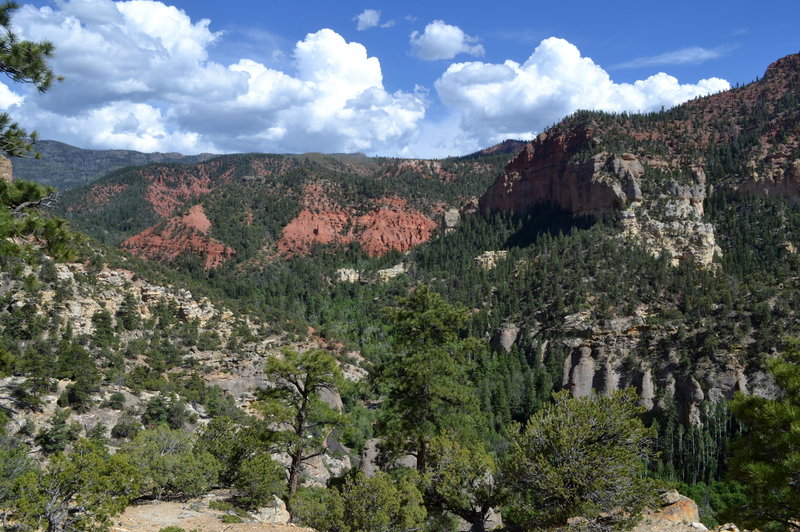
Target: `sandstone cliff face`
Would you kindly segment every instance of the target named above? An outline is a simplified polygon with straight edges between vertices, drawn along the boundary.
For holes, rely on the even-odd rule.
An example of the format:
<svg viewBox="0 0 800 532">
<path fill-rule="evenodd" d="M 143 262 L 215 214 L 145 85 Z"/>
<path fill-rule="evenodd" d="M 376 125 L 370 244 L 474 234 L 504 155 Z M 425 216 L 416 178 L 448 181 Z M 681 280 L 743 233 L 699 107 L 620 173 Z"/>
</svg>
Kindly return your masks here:
<svg viewBox="0 0 800 532">
<path fill-rule="evenodd" d="M 508 164 L 504 175 L 500 176 L 480 199 L 480 209 L 484 212 L 500 211 L 522 214 L 539 204 L 547 203 L 578 215 L 590 215 L 601 216 L 641 198 L 638 181 L 644 171 L 640 162 L 631 154 L 616 156 L 605 153 L 577 161 L 572 161 L 573 156 L 588 146 L 596 132 L 593 128 L 587 128 L 563 133 L 542 133 Z"/>
<path fill-rule="evenodd" d="M 165 222 L 152 227 L 126 240 L 121 244 L 122 248 L 140 257 L 158 261 L 169 262 L 184 254 L 188 254 L 203 257 L 205 269 L 213 269 L 219 267 L 227 260 L 234 256 L 235 251 L 221 242 L 207 235 L 212 224 L 206 216 L 202 204 L 194 205 L 185 215 L 174 217 Z"/>
<path fill-rule="evenodd" d="M 664 357 L 639 357 L 648 339 L 642 337 L 650 311 L 641 307 L 637 312 L 630 316 L 598 321 L 587 311 L 574 314 L 564 320 L 565 344 L 573 349 L 564 362 L 561 385 L 575 396 L 608 395 L 618 390 L 633 387 L 638 391 L 641 405 L 649 410 L 665 410 L 675 403 L 682 421 L 695 426 L 702 426 L 702 409 L 723 399 L 731 399 L 736 392 L 754 393 L 764 396 L 774 395 L 771 379 L 762 371 L 746 371 L 745 364 L 733 354 L 717 353 L 713 359 L 702 359 L 692 371 L 688 370 L 675 353 L 671 352 Z M 540 345 L 542 352 L 546 352 L 546 345 Z"/>
<path fill-rule="evenodd" d="M 544 133 L 531 143 L 507 166 L 506 170 L 479 200 L 480 209 L 485 213 L 497 211 L 523 214 L 541 205 L 554 205 L 577 216 L 605 217 L 616 214 L 620 216 L 624 237 L 643 246 L 654 254 L 668 253 L 676 265 L 683 260 L 706 266 L 710 265 L 715 253 L 722 253 L 715 241 L 713 226 L 702 221 L 705 192 L 705 174 L 698 167 L 693 172 L 694 182 L 682 186 L 672 179 L 662 192 L 642 194 L 642 182 L 647 167 L 669 168 L 670 163 L 658 159 L 642 160 L 631 153 L 613 154 L 604 151 L 590 157 L 576 158 L 581 151 L 591 147 L 596 130 L 590 127 L 565 133 Z"/>
<path fill-rule="evenodd" d="M 356 225 L 356 239 L 365 251 L 371 256 L 381 256 L 393 250 L 404 252 L 430 239 L 437 226 L 436 222 L 421 212 L 409 208 L 404 200 L 395 199 L 388 201 L 382 201 L 383 205 L 376 207 L 358 218 Z"/>
<path fill-rule="evenodd" d="M 406 251 L 430 239 L 438 224 L 428 216 L 408 206 L 404 199 L 396 198 L 384 198 L 372 201 L 373 208 L 360 216 L 353 208 L 346 208 L 331 199 L 321 184 L 312 184 L 305 187 L 302 211 L 284 227 L 280 239 L 275 243 L 279 253 L 285 256 L 308 254 L 315 245 L 345 245 L 356 242 L 371 256 L 381 256 L 393 250 Z"/>
<path fill-rule="evenodd" d="M 749 85 L 689 102 L 661 115 L 649 117 L 579 113 L 540 135 L 525 147 L 480 199 L 482 212 L 500 211 L 523 214 L 542 204 L 554 205 L 577 216 L 620 217 L 624 237 L 644 246 L 655 254 L 668 253 L 675 264 L 686 261 L 708 266 L 719 249 L 715 241 L 714 228 L 703 220 L 703 203 L 709 190 L 723 190 L 745 195 L 759 195 L 784 198 L 794 203 L 800 202 L 800 108 L 794 103 L 800 94 L 800 58 L 800 54 L 786 57 L 770 65 L 762 79 Z"/>
</svg>

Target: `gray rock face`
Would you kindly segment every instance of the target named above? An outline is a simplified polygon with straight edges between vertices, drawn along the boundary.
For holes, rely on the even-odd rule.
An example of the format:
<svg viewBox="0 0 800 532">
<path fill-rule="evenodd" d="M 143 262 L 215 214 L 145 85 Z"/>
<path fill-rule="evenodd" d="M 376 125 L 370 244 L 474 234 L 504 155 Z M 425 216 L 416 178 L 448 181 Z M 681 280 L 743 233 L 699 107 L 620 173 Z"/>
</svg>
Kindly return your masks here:
<svg viewBox="0 0 800 532">
<path fill-rule="evenodd" d="M 577 350 L 565 361 L 564 374 L 564 386 L 568 388 L 574 397 L 587 397 L 593 394 L 593 385 L 595 373 L 595 362 L 593 358 L 591 349 L 587 347 L 582 347 Z"/>
<path fill-rule="evenodd" d="M 612 365 L 607 359 L 603 365 L 602 369 L 599 376 L 601 377 L 600 383 L 601 385 L 598 390 L 603 396 L 608 396 L 619 389 L 620 376 L 616 369 Z"/>
<path fill-rule="evenodd" d="M 640 389 L 639 393 L 640 397 L 640 404 L 649 410 L 653 409 L 654 403 L 654 397 L 655 397 L 652 373 L 650 369 L 646 369 L 642 375 Z"/>
<path fill-rule="evenodd" d="M 502 350 L 506 352 L 510 352 L 519 335 L 520 327 L 516 324 L 512 323 L 504 324 L 492 340 L 492 347 L 498 350 Z"/>
<path fill-rule="evenodd" d="M 254 519 L 259 523 L 285 525 L 289 523 L 291 519 L 291 516 L 288 511 L 284 502 L 279 497 L 275 496 L 272 502 L 267 506 L 257 509 L 253 514 Z"/>
<path fill-rule="evenodd" d="M 560 345 L 573 347 L 571 353 L 564 359 L 562 373 L 562 387 L 576 397 L 587 397 L 593 394 L 608 395 L 619 389 L 634 387 L 640 396 L 640 404 L 647 409 L 664 411 L 676 406 L 681 422 L 702 427 L 704 403 L 714 403 L 731 398 L 738 391 L 774 398 L 779 393 L 772 378 L 766 373 L 756 372 L 745 375 L 742 367 L 734 355 L 720 353 L 711 359 L 701 360 L 691 372 L 681 368 L 680 361 L 673 352 L 659 359 L 642 358 L 639 354 L 642 349 L 637 328 L 620 328 L 610 331 L 601 327 L 589 317 L 568 316 L 576 337 L 562 340 Z M 552 354 L 548 343 L 541 346 L 542 360 L 547 361 Z"/>
<path fill-rule="evenodd" d="M 359 468 L 366 476 L 371 477 L 375 475 L 381 469 L 378 465 L 378 459 L 379 451 L 378 447 L 381 440 L 378 438 L 374 438 L 367 441 L 360 455 L 360 463 Z M 414 468 L 417 466 L 415 457 L 408 455 L 397 460 L 396 464 L 403 467 Z"/>
<path fill-rule="evenodd" d="M 461 217 L 460 212 L 456 209 L 450 209 L 444 213 L 444 225 L 446 230 L 450 230 L 455 229 L 458 225 L 460 221 Z"/>
</svg>

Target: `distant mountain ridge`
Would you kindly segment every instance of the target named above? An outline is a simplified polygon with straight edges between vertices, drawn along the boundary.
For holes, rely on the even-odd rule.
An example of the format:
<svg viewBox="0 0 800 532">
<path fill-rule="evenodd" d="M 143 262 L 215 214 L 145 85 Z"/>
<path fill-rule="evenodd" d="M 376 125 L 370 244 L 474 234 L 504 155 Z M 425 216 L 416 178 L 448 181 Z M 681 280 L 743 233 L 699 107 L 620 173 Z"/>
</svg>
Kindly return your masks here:
<svg viewBox="0 0 800 532">
<path fill-rule="evenodd" d="M 41 159 L 25 158 L 16 158 L 12 160 L 15 177 L 57 187 L 61 190 L 66 190 L 87 184 L 110 172 L 124 167 L 156 163 L 170 163 L 193 164 L 208 160 L 216 155 L 208 153 L 185 155 L 178 153 L 146 153 L 130 150 L 103 150 L 83 149 L 53 140 L 42 140 L 35 143 L 35 148 L 41 155 Z"/>
<path fill-rule="evenodd" d="M 195 164 L 155 164 L 118 169 L 89 185 L 71 190 L 63 197 L 62 209 L 77 227 L 113 245 L 120 245 L 139 256 L 167 262 L 189 257 L 202 260 L 207 268 L 215 268 L 227 261 L 269 261 L 279 256 L 287 258 L 310 253 L 317 246 L 339 247 L 358 246 L 371 256 L 381 256 L 394 251 L 404 252 L 430 239 L 444 220 L 445 211 L 455 211 L 480 195 L 513 155 L 503 150 L 487 155 L 436 160 L 371 157 L 355 154 L 227 154 Z M 186 224 L 188 210 L 197 206 L 206 214 L 209 223 L 202 235 Z"/>
</svg>

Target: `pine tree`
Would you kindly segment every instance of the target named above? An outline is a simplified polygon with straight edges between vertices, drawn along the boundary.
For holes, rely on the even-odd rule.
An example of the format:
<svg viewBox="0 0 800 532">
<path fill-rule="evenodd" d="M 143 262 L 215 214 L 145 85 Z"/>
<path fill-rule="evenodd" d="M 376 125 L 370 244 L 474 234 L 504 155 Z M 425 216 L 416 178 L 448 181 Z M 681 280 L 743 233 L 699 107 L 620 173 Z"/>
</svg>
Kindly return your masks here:
<svg viewBox="0 0 800 532">
<path fill-rule="evenodd" d="M 729 405 L 739 421 L 745 425 L 746 433 L 733 444 L 733 455 L 730 465 L 730 478 L 744 484 L 748 501 L 737 510 L 746 524 L 765 529 L 783 530 L 787 529 L 800 530 L 800 341 L 794 339 L 788 346 L 781 358 L 773 359 L 769 364 L 769 368 L 782 392 L 780 398 L 774 399 L 738 394 Z"/>
<path fill-rule="evenodd" d="M 508 520 L 528 530 L 564 525 L 570 517 L 584 517 L 598 526 L 603 518 L 614 527 L 637 514 L 655 495 L 651 482 L 644 477 L 645 465 L 653 457 L 654 429 L 645 427 L 638 417 L 644 410 L 638 406 L 636 393 L 631 389 L 606 397 L 570 398 L 566 391 L 554 395 L 555 402 L 531 417 L 525 428 L 515 435 L 502 467 L 503 478 L 510 494 Z"/>
<path fill-rule="evenodd" d="M 0 71 L 16 82 L 33 84 L 41 93 L 48 90 L 54 81 L 60 78 L 55 75 L 47 63 L 54 51 L 54 45 L 48 41 L 38 42 L 20 40 L 11 27 L 12 13 L 20 7 L 17 3 L 9 1 L 0 6 Z M 31 142 L 36 139 L 36 132 L 29 134 L 10 118 L 8 114 L 2 113 L 0 117 L 0 150 L 11 156 L 24 156 L 33 154 Z"/>
<path fill-rule="evenodd" d="M 288 454 L 290 461 L 288 468 L 288 492 L 289 498 L 296 492 L 299 482 L 301 468 L 304 463 L 327 452 L 324 442 L 331 429 L 340 423 L 340 415 L 321 400 L 320 393 L 335 391 L 341 378 L 341 372 L 333 356 L 323 350 L 311 350 L 301 353 L 286 349 L 282 358 L 276 357 L 269 358 L 265 365 L 265 375 L 272 386 L 260 392 L 258 408 L 263 415 L 265 422 L 279 431 L 280 444 L 277 449 Z"/>
<path fill-rule="evenodd" d="M 459 336 L 466 326 L 467 313 L 465 308 L 450 305 L 424 285 L 417 288 L 408 296 L 399 299 L 399 305 L 386 311 L 391 324 L 394 352 L 383 369 L 381 377 L 387 388 L 378 429 L 384 438 L 382 449 L 389 457 L 411 452 L 416 458 L 417 468 L 421 473 L 426 470 L 428 447 L 432 438 L 443 432 L 471 430 L 478 415 L 478 403 L 475 391 L 471 388 L 467 371 L 471 355 L 485 347 L 475 340 L 461 340 Z"/>
</svg>

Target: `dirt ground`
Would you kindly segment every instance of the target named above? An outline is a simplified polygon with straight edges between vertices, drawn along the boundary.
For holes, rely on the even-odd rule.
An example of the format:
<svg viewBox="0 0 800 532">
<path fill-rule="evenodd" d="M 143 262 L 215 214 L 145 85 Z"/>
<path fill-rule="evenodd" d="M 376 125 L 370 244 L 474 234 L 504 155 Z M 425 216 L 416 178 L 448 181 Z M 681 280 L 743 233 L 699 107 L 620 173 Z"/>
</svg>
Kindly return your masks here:
<svg viewBox="0 0 800 532">
<path fill-rule="evenodd" d="M 207 504 L 218 497 L 206 497 L 182 502 L 167 502 L 157 501 L 136 505 L 129 506 L 123 513 L 115 518 L 111 532 L 157 532 L 163 528 L 170 526 L 177 526 L 187 531 L 196 530 L 207 532 L 313 532 L 312 529 L 298 527 L 291 525 L 275 525 L 252 523 L 223 523 L 220 518 L 225 512 L 210 509 Z"/>
</svg>

